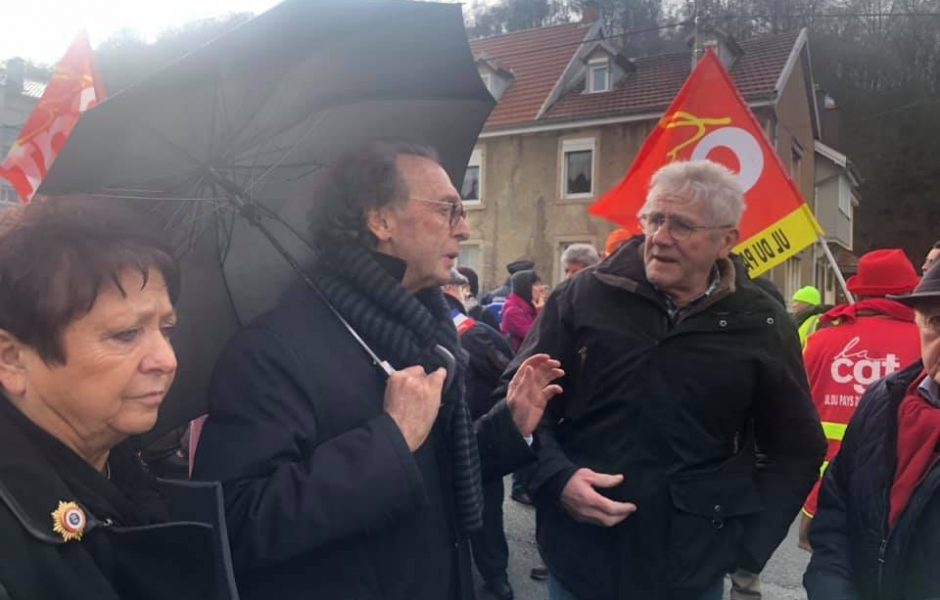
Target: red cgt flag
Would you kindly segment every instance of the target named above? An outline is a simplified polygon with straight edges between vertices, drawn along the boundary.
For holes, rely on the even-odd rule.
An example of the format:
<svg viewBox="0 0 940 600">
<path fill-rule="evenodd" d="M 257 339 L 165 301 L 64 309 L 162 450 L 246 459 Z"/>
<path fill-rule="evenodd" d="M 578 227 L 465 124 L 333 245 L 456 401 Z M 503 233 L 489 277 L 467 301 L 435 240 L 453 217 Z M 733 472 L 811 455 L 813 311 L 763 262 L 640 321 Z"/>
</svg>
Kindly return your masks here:
<svg viewBox="0 0 940 600">
<path fill-rule="evenodd" d="M 644 202 L 651 177 L 660 167 L 677 160 L 709 159 L 723 164 L 736 173 L 745 191 L 746 208 L 740 228 L 742 241 L 735 249 L 745 262 L 752 277 L 780 264 L 814 242 L 822 231 L 773 149 L 766 140 L 760 125 L 743 100 L 715 54 L 709 50 L 691 74 L 657 126 L 645 141 L 625 178 L 589 208 L 590 212 L 614 222 L 631 231 L 639 233 L 637 214 Z"/>
<path fill-rule="evenodd" d="M 87 34 L 83 32 L 74 41 L 57 67 L 41 99 L 25 124 L 7 156 L 0 166 L 0 177 L 7 179 L 17 192 L 24 203 L 29 202 L 61 149 L 64 145 L 82 113 L 104 99 L 104 93 L 94 74 L 93 55 Z"/>
</svg>

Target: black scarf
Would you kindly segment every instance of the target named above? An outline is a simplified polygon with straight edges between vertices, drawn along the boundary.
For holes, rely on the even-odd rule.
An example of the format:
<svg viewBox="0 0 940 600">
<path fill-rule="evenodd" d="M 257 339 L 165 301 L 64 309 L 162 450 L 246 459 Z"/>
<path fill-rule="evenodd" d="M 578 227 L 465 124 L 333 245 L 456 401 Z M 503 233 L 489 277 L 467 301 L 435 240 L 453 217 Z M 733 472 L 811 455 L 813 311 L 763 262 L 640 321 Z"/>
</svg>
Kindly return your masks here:
<svg viewBox="0 0 940 600">
<path fill-rule="evenodd" d="M 420 364 L 429 372 L 446 365 L 434 349 L 439 343 L 457 358 L 458 370 L 450 386 L 444 391 L 439 419 L 451 450 L 457 515 L 462 531 L 469 532 L 482 528 L 482 488 L 478 449 L 472 422 L 464 394 L 463 371 L 467 362 L 465 353 L 460 347 L 447 305 L 440 288 L 431 288 L 412 295 L 376 260 L 384 255 L 375 255 L 358 246 L 344 246 L 322 254 L 316 281 L 321 291 L 360 335 L 391 354 L 379 357 L 388 361 L 397 369 Z"/>
</svg>

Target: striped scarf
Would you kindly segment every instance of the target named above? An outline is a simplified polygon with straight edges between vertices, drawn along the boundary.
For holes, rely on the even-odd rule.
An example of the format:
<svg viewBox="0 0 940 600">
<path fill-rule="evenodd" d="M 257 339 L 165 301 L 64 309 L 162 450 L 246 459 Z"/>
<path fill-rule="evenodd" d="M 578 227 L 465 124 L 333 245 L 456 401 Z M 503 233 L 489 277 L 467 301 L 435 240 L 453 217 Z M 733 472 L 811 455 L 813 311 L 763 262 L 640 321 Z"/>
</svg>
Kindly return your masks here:
<svg viewBox="0 0 940 600">
<path fill-rule="evenodd" d="M 433 349 L 439 344 L 452 353 L 457 360 L 458 370 L 450 386 L 444 392 L 438 419 L 451 450 L 456 510 L 461 529 L 467 533 L 481 528 L 483 502 L 480 465 L 476 438 L 468 406 L 464 397 L 464 375 L 468 357 L 460 346 L 447 304 L 439 287 L 425 290 L 413 295 L 408 293 L 369 251 L 357 246 L 345 246 L 322 254 L 316 282 L 321 291 L 361 336 L 390 355 L 381 357 L 397 369 L 420 364 L 429 372 L 446 365 Z"/>
</svg>

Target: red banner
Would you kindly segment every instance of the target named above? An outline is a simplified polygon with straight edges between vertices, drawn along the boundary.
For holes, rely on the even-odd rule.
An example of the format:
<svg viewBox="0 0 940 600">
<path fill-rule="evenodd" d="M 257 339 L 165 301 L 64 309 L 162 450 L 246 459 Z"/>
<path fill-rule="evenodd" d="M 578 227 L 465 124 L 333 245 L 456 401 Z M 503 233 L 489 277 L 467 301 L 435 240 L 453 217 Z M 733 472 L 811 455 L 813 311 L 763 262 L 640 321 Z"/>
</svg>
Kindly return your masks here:
<svg viewBox="0 0 940 600">
<path fill-rule="evenodd" d="M 65 144 L 81 113 L 104 99 L 104 94 L 99 81 L 97 85 L 93 64 L 93 53 L 86 33 L 82 33 L 74 41 L 58 65 L 39 102 L 27 121 L 0 168 L 0 177 L 7 179 L 17 192 L 24 203 L 29 202 L 61 149 Z"/>
<path fill-rule="evenodd" d="M 644 204 L 650 179 L 659 168 L 673 161 L 707 159 L 723 164 L 736 173 L 745 193 L 746 208 L 740 227 L 742 242 L 735 249 L 747 264 L 751 277 L 781 263 L 814 242 L 821 230 L 780 160 L 766 139 L 759 123 L 739 94 L 730 77 L 714 53 L 709 50 L 695 68 L 658 124 L 644 143 L 625 178 L 589 208 L 592 214 L 608 219 L 633 232 L 640 232 L 636 215 Z"/>
</svg>

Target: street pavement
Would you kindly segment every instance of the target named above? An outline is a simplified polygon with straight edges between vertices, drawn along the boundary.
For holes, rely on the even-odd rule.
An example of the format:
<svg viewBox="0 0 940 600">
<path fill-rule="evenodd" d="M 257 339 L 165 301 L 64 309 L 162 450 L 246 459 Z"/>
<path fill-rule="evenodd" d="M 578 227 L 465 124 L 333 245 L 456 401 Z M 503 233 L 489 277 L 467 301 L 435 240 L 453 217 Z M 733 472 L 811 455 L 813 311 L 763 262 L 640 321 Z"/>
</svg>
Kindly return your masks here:
<svg viewBox="0 0 940 600">
<path fill-rule="evenodd" d="M 540 563 L 534 539 L 535 512 L 532 508 L 513 501 L 509 498 L 509 477 L 504 482 L 506 486 L 506 500 L 504 505 L 506 534 L 510 549 L 509 570 L 510 583 L 514 587 L 516 600 L 547 600 L 547 583 L 532 581 L 529 576 L 530 569 Z M 787 537 L 782 543 L 762 574 L 763 600 L 807 600 L 801 583 L 802 575 L 809 560 L 809 554 L 797 547 L 798 523 L 794 523 Z M 479 600 L 489 600 L 493 597 L 485 593 L 479 576 L 475 573 Z M 726 582 L 726 599 L 728 595 L 727 589 L 730 583 Z"/>
</svg>

